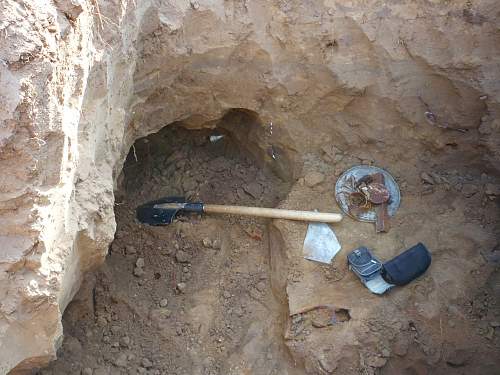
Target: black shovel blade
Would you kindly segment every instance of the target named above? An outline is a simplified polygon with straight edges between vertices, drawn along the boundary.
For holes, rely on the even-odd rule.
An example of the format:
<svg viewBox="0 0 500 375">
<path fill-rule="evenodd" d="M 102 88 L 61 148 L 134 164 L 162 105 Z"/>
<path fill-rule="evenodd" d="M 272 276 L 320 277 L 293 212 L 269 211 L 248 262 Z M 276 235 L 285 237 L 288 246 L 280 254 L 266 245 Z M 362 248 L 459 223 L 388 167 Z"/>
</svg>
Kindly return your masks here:
<svg viewBox="0 0 500 375">
<path fill-rule="evenodd" d="M 166 197 L 158 200 L 152 201 L 142 205 L 136 208 L 136 216 L 138 220 L 142 223 L 155 226 L 167 225 L 172 223 L 176 216 L 179 210 L 178 208 L 155 208 L 154 206 L 159 204 L 170 203 L 185 203 L 186 201 L 184 197 Z"/>
</svg>

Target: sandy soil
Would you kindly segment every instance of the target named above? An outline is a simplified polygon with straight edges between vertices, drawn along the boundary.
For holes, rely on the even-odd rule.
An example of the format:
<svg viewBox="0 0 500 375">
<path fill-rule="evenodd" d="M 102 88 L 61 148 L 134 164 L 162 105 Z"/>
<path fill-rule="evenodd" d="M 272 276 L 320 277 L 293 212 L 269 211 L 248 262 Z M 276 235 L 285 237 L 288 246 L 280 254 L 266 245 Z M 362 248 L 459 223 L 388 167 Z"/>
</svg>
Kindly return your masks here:
<svg viewBox="0 0 500 375">
<path fill-rule="evenodd" d="M 221 216 L 185 217 L 166 227 L 152 227 L 141 225 L 134 220 L 134 209 L 138 204 L 167 195 L 184 195 L 207 202 L 267 206 L 275 206 L 287 197 L 291 187 L 265 168 L 261 168 L 227 136 L 214 144 L 209 141 L 210 131 L 188 131 L 181 129 L 166 129 L 137 143 L 126 162 L 122 193 L 117 195 L 116 212 L 118 228 L 105 265 L 88 277 L 82 289 L 68 308 L 64 316 L 65 339 L 57 360 L 41 372 L 45 375 L 74 374 L 97 375 L 116 374 L 303 374 L 307 371 L 299 356 L 324 344 L 317 340 L 327 329 L 322 309 L 289 316 L 289 308 L 281 290 L 272 290 L 268 222 L 264 220 Z M 366 367 L 350 368 L 352 373 L 420 374 L 433 373 L 495 373 L 495 354 L 500 346 L 498 335 L 500 276 L 497 270 L 474 294 L 462 297 L 463 305 L 449 306 L 447 315 L 430 329 L 441 338 L 440 344 L 430 340 L 416 328 L 426 323 L 417 319 L 399 327 L 400 334 L 392 338 L 394 346 L 383 350 L 381 355 L 365 359 Z M 330 266 L 315 266 L 315 272 L 333 288 L 351 278 L 342 258 Z M 430 308 L 426 296 L 435 291 L 427 279 L 402 290 L 416 301 L 411 309 Z M 445 343 L 460 342 L 461 324 L 478 334 L 470 344 L 450 351 Z M 498 219 L 491 216 L 486 200 L 478 214 L 491 225 Z M 404 228 L 400 235 L 411 237 L 412 227 L 409 221 L 396 221 L 392 224 Z M 339 326 L 350 321 L 349 311 L 338 310 Z M 383 342 L 383 333 L 374 321 L 373 341 Z M 441 189 L 435 180 L 432 185 L 422 187 L 425 196 L 432 189 Z M 381 324 L 391 324 L 392 316 L 380 316 Z M 325 364 L 318 373 L 335 372 Z M 497 257 L 497 251 L 485 257 Z M 439 299 L 434 298 L 431 303 L 440 304 Z M 402 189 L 411 189 L 404 182 Z M 422 355 L 422 346 L 429 351 Z M 405 311 L 411 317 L 415 311 Z M 308 180 L 298 182 L 307 185 Z"/>
<path fill-rule="evenodd" d="M 182 218 L 169 227 L 147 227 L 134 221 L 134 211 L 137 204 L 166 195 L 178 195 L 183 193 L 206 202 L 274 206 L 288 191 L 288 186 L 268 171 L 259 169 L 230 143 L 224 139 L 214 144 L 208 141 L 209 132 L 203 131 L 192 134 L 182 131 L 166 132 L 165 143 L 174 138 L 171 155 L 154 155 L 147 161 L 147 147 L 136 152 L 142 162 L 136 163 L 132 159 L 125 168 L 127 191 L 126 198 L 116 206 L 118 229 L 106 264 L 91 277 L 92 298 L 75 299 L 65 315 L 66 338 L 59 359 L 47 370 L 55 374 L 77 373 L 84 368 L 94 368 L 93 373 L 208 374 L 239 374 L 243 373 L 282 374 L 302 373 L 295 368 L 282 339 L 287 312 L 286 307 L 277 302 L 270 287 L 268 239 L 265 220 L 214 216 Z M 80 294 L 88 296 L 84 287 Z"/>
</svg>

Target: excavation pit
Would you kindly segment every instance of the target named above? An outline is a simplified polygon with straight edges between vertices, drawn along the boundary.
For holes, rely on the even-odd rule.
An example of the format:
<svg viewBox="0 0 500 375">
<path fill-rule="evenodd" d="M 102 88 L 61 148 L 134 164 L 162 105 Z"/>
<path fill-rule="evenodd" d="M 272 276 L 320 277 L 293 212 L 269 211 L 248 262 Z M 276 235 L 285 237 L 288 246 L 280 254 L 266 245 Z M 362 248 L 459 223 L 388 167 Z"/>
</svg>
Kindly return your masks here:
<svg viewBox="0 0 500 375">
<path fill-rule="evenodd" d="M 167 196 L 185 196 L 188 200 L 209 203 L 313 210 L 338 211 L 333 194 L 336 179 L 342 171 L 360 162 L 357 150 L 335 151 L 343 157 L 336 163 L 325 146 L 321 155 L 305 155 L 299 179 L 292 148 L 277 147 L 276 129 L 261 121 L 256 112 L 232 108 L 219 120 L 207 123 L 177 122 L 136 141 L 130 149 L 118 178 L 115 199 L 116 233 L 104 265 L 88 275 L 80 291 L 66 310 L 64 320 L 65 340 L 58 354 L 59 358 L 48 367 L 52 375 L 61 375 L 91 368 L 94 374 L 213 374 L 250 373 L 289 374 L 322 373 L 334 367 L 341 373 L 383 368 L 389 359 L 396 365 L 387 374 L 435 368 L 446 373 L 452 357 L 470 344 L 455 331 L 455 327 L 467 327 L 475 345 L 482 343 L 475 330 L 483 329 L 477 318 L 491 320 L 500 313 L 494 302 L 487 298 L 488 308 L 469 310 L 470 300 L 474 306 L 495 293 L 495 273 L 474 274 L 475 264 L 485 260 L 485 269 L 491 271 L 494 261 L 488 253 L 481 255 L 475 249 L 488 249 L 495 243 L 487 230 L 495 223 L 496 202 L 484 189 L 471 195 L 461 184 L 486 178 L 468 165 L 449 173 L 451 166 L 458 168 L 450 150 L 442 157 L 444 167 L 433 173 L 432 196 L 427 193 L 429 185 L 426 181 L 410 186 L 403 180 L 413 181 L 413 169 L 405 170 L 404 163 L 393 163 L 396 178 L 402 186 L 402 204 L 387 234 L 376 234 L 371 223 L 361 223 L 348 218 L 332 226 L 343 247 L 330 266 L 303 259 L 302 249 L 307 223 L 246 217 L 191 214 L 180 216 L 170 225 L 158 227 L 141 224 L 136 219 L 135 210 L 138 205 Z M 424 241 L 433 252 L 433 265 L 423 277 L 402 288 L 396 288 L 383 297 L 370 294 L 349 270 L 344 259 L 346 252 L 363 244 L 371 247 L 383 261 L 389 259 L 419 241 Z M 472 367 L 490 372 L 489 351 L 471 359 Z M 474 222 L 464 221 L 467 213 L 482 204 Z M 451 324 L 443 327 L 443 314 L 450 318 Z M 460 316 L 469 316 L 470 325 L 460 321 Z M 420 332 L 426 333 L 427 341 L 418 341 Z M 438 218 L 429 217 L 429 209 L 438 213 Z M 471 273 L 457 273 L 457 269 L 469 269 Z M 440 298 L 443 288 L 447 290 L 446 298 Z M 454 207 L 455 214 L 450 217 L 450 207 Z M 477 294 L 476 283 L 483 285 Z"/>
<path fill-rule="evenodd" d="M 110 363 L 121 371 L 175 374 L 227 374 L 235 367 L 253 373 L 268 373 L 287 368 L 290 374 L 297 370 L 284 344 L 282 333 L 287 314 L 287 306 L 279 303 L 273 293 L 270 272 L 268 220 L 247 217 L 198 215 L 182 216 L 171 225 L 160 227 L 142 225 L 135 220 L 135 208 L 139 204 L 165 196 L 184 196 L 192 200 L 213 203 L 273 207 L 285 198 L 290 188 L 290 183 L 277 176 L 264 159 L 256 160 L 259 149 L 248 150 L 247 145 L 242 145 L 234 133 L 239 128 L 228 126 L 227 118 L 211 129 L 189 130 L 178 124 L 168 126 L 159 132 L 136 141 L 129 154 L 123 168 L 122 190 L 118 192 L 115 210 L 117 231 L 105 264 L 94 276 L 93 298 L 76 299 L 68 308 L 65 317 L 65 344 L 52 370 L 57 374 L 70 373 L 76 370 L 71 367 L 77 360 L 84 367 L 105 367 Z M 77 353 L 67 346 L 76 336 L 84 349 Z"/>
<path fill-rule="evenodd" d="M 499 334 L 498 270 L 500 94 L 498 26 L 498 1 L 363 2 L 309 1 L 147 1 L 71 0 L 43 1 L 5 0 L 0 8 L 2 39 L 0 73 L 0 229 L 0 374 L 29 372 L 57 359 L 41 373 L 99 375 L 147 373 L 207 371 L 224 373 L 232 363 L 231 375 L 253 366 L 260 372 L 269 364 L 294 364 L 301 374 L 398 374 L 499 373 Z M 183 217 L 170 228 L 135 228 L 133 207 L 169 191 L 197 194 L 214 204 L 219 199 L 276 204 L 283 208 L 337 211 L 332 189 L 340 173 L 359 163 L 387 168 L 401 187 L 402 201 L 388 234 L 376 235 L 372 225 L 347 219 L 333 227 L 343 248 L 329 267 L 303 260 L 302 246 L 307 224 L 275 220 L 245 231 L 246 218 Z M 140 138 L 155 134 L 167 125 L 226 132 L 251 160 L 249 169 L 268 167 L 289 186 L 273 197 L 273 191 L 255 186 L 226 195 L 234 181 L 223 176 L 228 186 L 181 177 L 170 187 L 163 185 L 166 176 L 176 179 L 177 162 L 165 176 L 146 162 L 149 154 L 140 142 L 135 145 L 137 162 L 145 167 L 129 169 L 130 182 L 122 173 L 129 148 Z M 423 277 L 380 298 L 369 293 L 346 267 L 345 253 L 359 246 L 368 246 L 384 262 L 421 241 L 431 251 L 434 262 Z M 314 327 L 306 315 L 294 332 L 283 332 L 284 321 L 318 305 L 349 311 L 350 320 L 324 327 L 319 318 Z M 232 264 L 240 275 L 261 275 L 257 264 L 269 270 L 263 297 L 244 308 L 235 302 L 253 296 L 231 291 L 229 280 L 254 290 L 261 280 L 234 278 Z M 260 308 L 267 309 L 266 318 L 240 326 L 220 313 L 232 305 L 245 323 L 262 316 Z M 263 363 L 261 353 L 273 339 L 262 338 L 267 332 L 287 348 L 270 350 Z M 166 242 L 186 246 L 185 253 L 162 255 Z M 169 346 L 158 337 L 164 328 L 168 334 Z M 237 330 L 224 336 L 223 322 Z M 164 322 L 181 322 L 174 333 Z M 207 283 L 194 290 L 199 275 Z M 80 283 L 85 276 L 98 281 Z M 175 270 L 176 280 L 166 280 Z M 227 287 L 230 296 L 219 295 Z M 177 309 L 176 300 L 186 309 Z"/>
</svg>

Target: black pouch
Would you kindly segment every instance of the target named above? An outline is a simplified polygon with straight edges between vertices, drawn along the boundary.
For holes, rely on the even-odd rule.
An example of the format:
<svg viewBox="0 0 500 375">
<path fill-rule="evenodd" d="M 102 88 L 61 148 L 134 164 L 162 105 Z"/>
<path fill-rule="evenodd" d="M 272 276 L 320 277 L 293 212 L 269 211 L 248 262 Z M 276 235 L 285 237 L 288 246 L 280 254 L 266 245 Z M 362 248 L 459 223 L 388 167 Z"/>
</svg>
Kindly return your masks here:
<svg viewBox="0 0 500 375">
<path fill-rule="evenodd" d="M 387 262 L 383 264 L 382 272 L 382 276 L 386 282 L 396 285 L 405 285 L 421 275 L 427 270 L 431 263 L 431 256 L 428 250 L 422 243 L 419 243 Z"/>
</svg>

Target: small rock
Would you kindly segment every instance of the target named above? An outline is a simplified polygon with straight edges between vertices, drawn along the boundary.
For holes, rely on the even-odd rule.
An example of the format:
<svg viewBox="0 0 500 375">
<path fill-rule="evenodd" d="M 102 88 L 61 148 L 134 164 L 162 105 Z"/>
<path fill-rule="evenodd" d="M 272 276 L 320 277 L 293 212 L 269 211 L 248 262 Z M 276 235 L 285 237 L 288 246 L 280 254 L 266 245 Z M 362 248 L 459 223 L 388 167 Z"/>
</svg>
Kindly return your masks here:
<svg viewBox="0 0 500 375">
<path fill-rule="evenodd" d="M 167 307 L 168 303 L 168 299 L 164 298 L 165 299 L 160 300 L 159 305 L 161 307 Z"/>
<path fill-rule="evenodd" d="M 136 267 L 141 268 L 143 268 L 145 264 L 144 258 L 138 258 L 135 263 Z"/>
<path fill-rule="evenodd" d="M 224 291 L 223 293 L 223 297 L 226 299 L 228 299 L 232 296 L 231 295 L 228 291 Z"/>
<path fill-rule="evenodd" d="M 251 182 L 245 186 L 243 188 L 244 191 L 251 196 L 256 199 L 260 198 L 263 192 L 263 188 L 261 184 L 255 181 Z"/>
<path fill-rule="evenodd" d="M 432 178 L 434 180 L 435 184 L 441 184 L 447 181 L 446 180 L 446 179 L 438 174 L 434 172 L 430 172 L 429 174 Z"/>
<path fill-rule="evenodd" d="M 212 243 L 212 247 L 213 249 L 217 249 L 217 250 L 221 248 L 221 241 L 217 239 L 214 239 Z"/>
<path fill-rule="evenodd" d="M 384 348 L 381 353 L 382 357 L 386 358 L 390 357 L 391 353 L 389 349 L 385 348 Z"/>
<path fill-rule="evenodd" d="M 177 289 L 180 293 L 184 293 L 185 290 L 187 285 L 185 284 L 187 283 L 182 282 L 177 284 Z"/>
<path fill-rule="evenodd" d="M 184 334 L 184 330 L 182 324 L 179 324 L 179 322 L 176 328 L 176 332 L 178 336 L 182 336 Z"/>
<path fill-rule="evenodd" d="M 490 321 L 490 326 L 494 328 L 496 328 L 500 327 L 500 322 L 498 321 L 492 321 L 491 323 Z"/>
<path fill-rule="evenodd" d="M 153 367 L 153 363 L 147 358 L 143 358 L 141 362 L 141 363 L 144 368 L 148 369 L 152 367 Z"/>
<path fill-rule="evenodd" d="M 128 360 L 127 358 L 127 354 L 125 353 L 120 353 L 117 357 L 113 362 L 114 365 L 118 367 L 127 367 Z"/>
<path fill-rule="evenodd" d="M 107 319 L 103 316 L 102 315 L 98 316 L 96 320 L 96 324 L 100 327 L 103 327 L 107 325 L 108 323 Z"/>
<path fill-rule="evenodd" d="M 252 288 L 249 293 L 249 294 L 253 299 L 258 300 L 261 298 L 260 292 L 255 288 Z"/>
<path fill-rule="evenodd" d="M 186 166 L 187 162 L 187 160 L 185 159 L 180 159 L 182 160 L 178 160 L 175 164 L 175 167 L 178 169 L 182 169 Z"/>
<path fill-rule="evenodd" d="M 387 362 L 387 359 L 382 357 L 376 356 L 370 356 L 367 360 L 367 364 L 372 367 L 376 368 L 380 368 L 384 366 Z"/>
<path fill-rule="evenodd" d="M 334 160 L 327 154 L 323 154 L 322 157 L 325 162 L 330 163 Z"/>
<path fill-rule="evenodd" d="M 465 366 L 469 359 L 470 359 L 470 355 L 466 350 L 462 349 L 451 350 L 446 356 L 445 359 L 447 364 L 452 367 L 460 367 Z"/>
<path fill-rule="evenodd" d="M 209 162 L 209 168 L 214 171 L 217 172 L 221 172 L 227 169 L 228 166 L 226 157 L 221 156 L 214 159 Z"/>
<path fill-rule="evenodd" d="M 118 341 L 113 342 L 111 343 L 111 347 L 116 348 L 118 348 L 120 346 Z"/>
<path fill-rule="evenodd" d="M 407 339 L 403 338 L 398 338 L 395 343 L 393 347 L 393 353 L 399 356 L 404 356 L 406 355 L 408 351 L 409 343 Z"/>
<path fill-rule="evenodd" d="M 466 198 L 471 197 L 479 191 L 477 190 L 479 190 L 477 186 L 473 184 L 464 184 L 462 188 L 462 192 L 465 196 Z"/>
<path fill-rule="evenodd" d="M 238 306 L 238 308 L 237 306 L 234 310 L 235 314 L 239 317 L 242 317 L 244 314 L 244 312 L 242 308 Z"/>
<path fill-rule="evenodd" d="M 189 262 L 190 258 L 190 254 L 182 250 L 180 250 L 176 252 L 176 261 L 180 263 L 185 263 Z"/>
<path fill-rule="evenodd" d="M 120 340 L 120 346 L 125 347 L 123 348 L 128 348 L 130 345 L 131 341 L 129 337 L 127 336 L 122 336 Z"/>
<path fill-rule="evenodd" d="M 191 0 L 190 3 L 191 8 L 194 10 L 198 10 L 200 6 L 198 2 L 199 1 L 195 1 Z"/>
<path fill-rule="evenodd" d="M 125 251 L 127 255 L 132 255 L 137 253 L 136 248 L 134 246 L 130 245 L 126 245 L 125 247 Z"/>
<path fill-rule="evenodd" d="M 236 190 L 236 194 L 239 199 L 242 200 L 246 198 L 247 198 L 247 196 L 243 189 L 241 188 L 237 188 Z"/>
<path fill-rule="evenodd" d="M 120 253 L 120 245 L 119 247 L 118 243 L 114 242 L 111 245 L 111 252 L 114 253 Z"/>
<path fill-rule="evenodd" d="M 313 314 L 311 321 L 312 326 L 316 328 L 323 328 L 328 326 L 332 324 L 332 312 L 328 309 L 317 309 Z"/>
<path fill-rule="evenodd" d="M 134 276 L 139 277 L 143 276 L 145 273 L 144 269 L 140 267 L 135 267 L 133 272 Z"/>
<path fill-rule="evenodd" d="M 328 144 L 322 147 L 322 151 L 332 159 L 338 154 L 342 154 L 342 151 L 340 150 L 336 147 L 330 144 Z"/>
<path fill-rule="evenodd" d="M 425 111 L 427 112 L 424 112 L 425 117 L 427 121 L 430 125 L 436 125 L 437 119 L 436 115 L 433 113 L 429 111 Z"/>
<path fill-rule="evenodd" d="M 434 186 L 435 182 L 432 176 L 429 174 L 425 172 L 422 172 L 420 176 L 423 182 Z"/>
<path fill-rule="evenodd" d="M 302 314 L 297 314 L 292 316 L 292 322 L 293 324 L 297 324 L 303 321 L 304 320 Z"/>
<path fill-rule="evenodd" d="M 421 193 L 423 196 L 428 195 L 434 193 L 434 187 L 432 186 L 427 185 L 426 188 L 425 186 Z"/>
<path fill-rule="evenodd" d="M 91 368 L 85 367 L 87 368 L 82 369 L 81 374 L 82 375 L 93 375 L 93 371 L 92 368 Z"/>
<path fill-rule="evenodd" d="M 121 327 L 117 325 L 112 325 L 110 329 L 113 334 L 115 335 L 117 334 L 121 331 Z"/>
<path fill-rule="evenodd" d="M 321 173 L 317 172 L 309 172 L 304 176 L 304 180 L 305 184 L 309 187 L 313 187 L 321 183 L 325 180 L 325 176 Z"/>
<path fill-rule="evenodd" d="M 182 184 L 182 185 L 184 192 L 186 192 L 191 191 L 196 189 L 198 185 L 194 177 L 190 177 L 186 176 L 183 181 Z"/>
<path fill-rule="evenodd" d="M 489 340 L 493 340 L 495 333 L 495 329 L 493 327 L 489 327 L 486 334 L 485 333 L 485 337 Z"/>
<path fill-rule="evenodd" d="M 325 358 L 320 358 L 318 362 L 320 366 L 323 370 L 325 372 L 328 374 L 333 374 L 335 371 L 337 367 L 337 362 L 335 361 L 330 361 Z"/>
<path fill-rule="evenodd" d="M 394 321 L 392 324 L 393 328 L 397 331 L 400 331 L 401 330 L 403 326 L 402 322 L 398 321 Z"/>
<path fill-rule="evenodd" d="M 208 238 L 204 238 L 202 241 L 204 247 L 209 248 L 213 247 L 212 246 L 212 241 Z"/>
<path fill-rule="evenodd" d="M 152 309 L 150 312 L 149 316 L 151 321 L 156 328 L 161 329 L 168 327 L 170 325 L 169 320 L 169 319 L 171 315 L 171 311 L 167 309 L 163 308 L 158 308 L 156 309 Z"/>
<path fill-rule="evenodd" d="M 487 195 L 494 196 L 499 196 L 500 194 L 500 185 L 493 184 L 489 183 L 488 182 L 485 186 L 485 192 Z"/>
<path fill-rule="evenodd" d="M 105 335 L 104 337 L 103 335 L 102 342 L 106 343 L 110 343 L 111 340 L 110 337 Z"/>
<path fill-rule="evenodd" d="M 257 283 L 256 288 L 258 291 L 263 292 L 266 288 L 266 283 L 264 281 L 260 281 L 262 282 Z"/>
<path fill-rule="evenodd" d="M 263 239 L 263 234 L 262 230 L 257 227 L 253 226 L 252 227 L 244 229 L 246 234 L 251 238 L 255 240 L 260 241 Z"/>
</svg>

